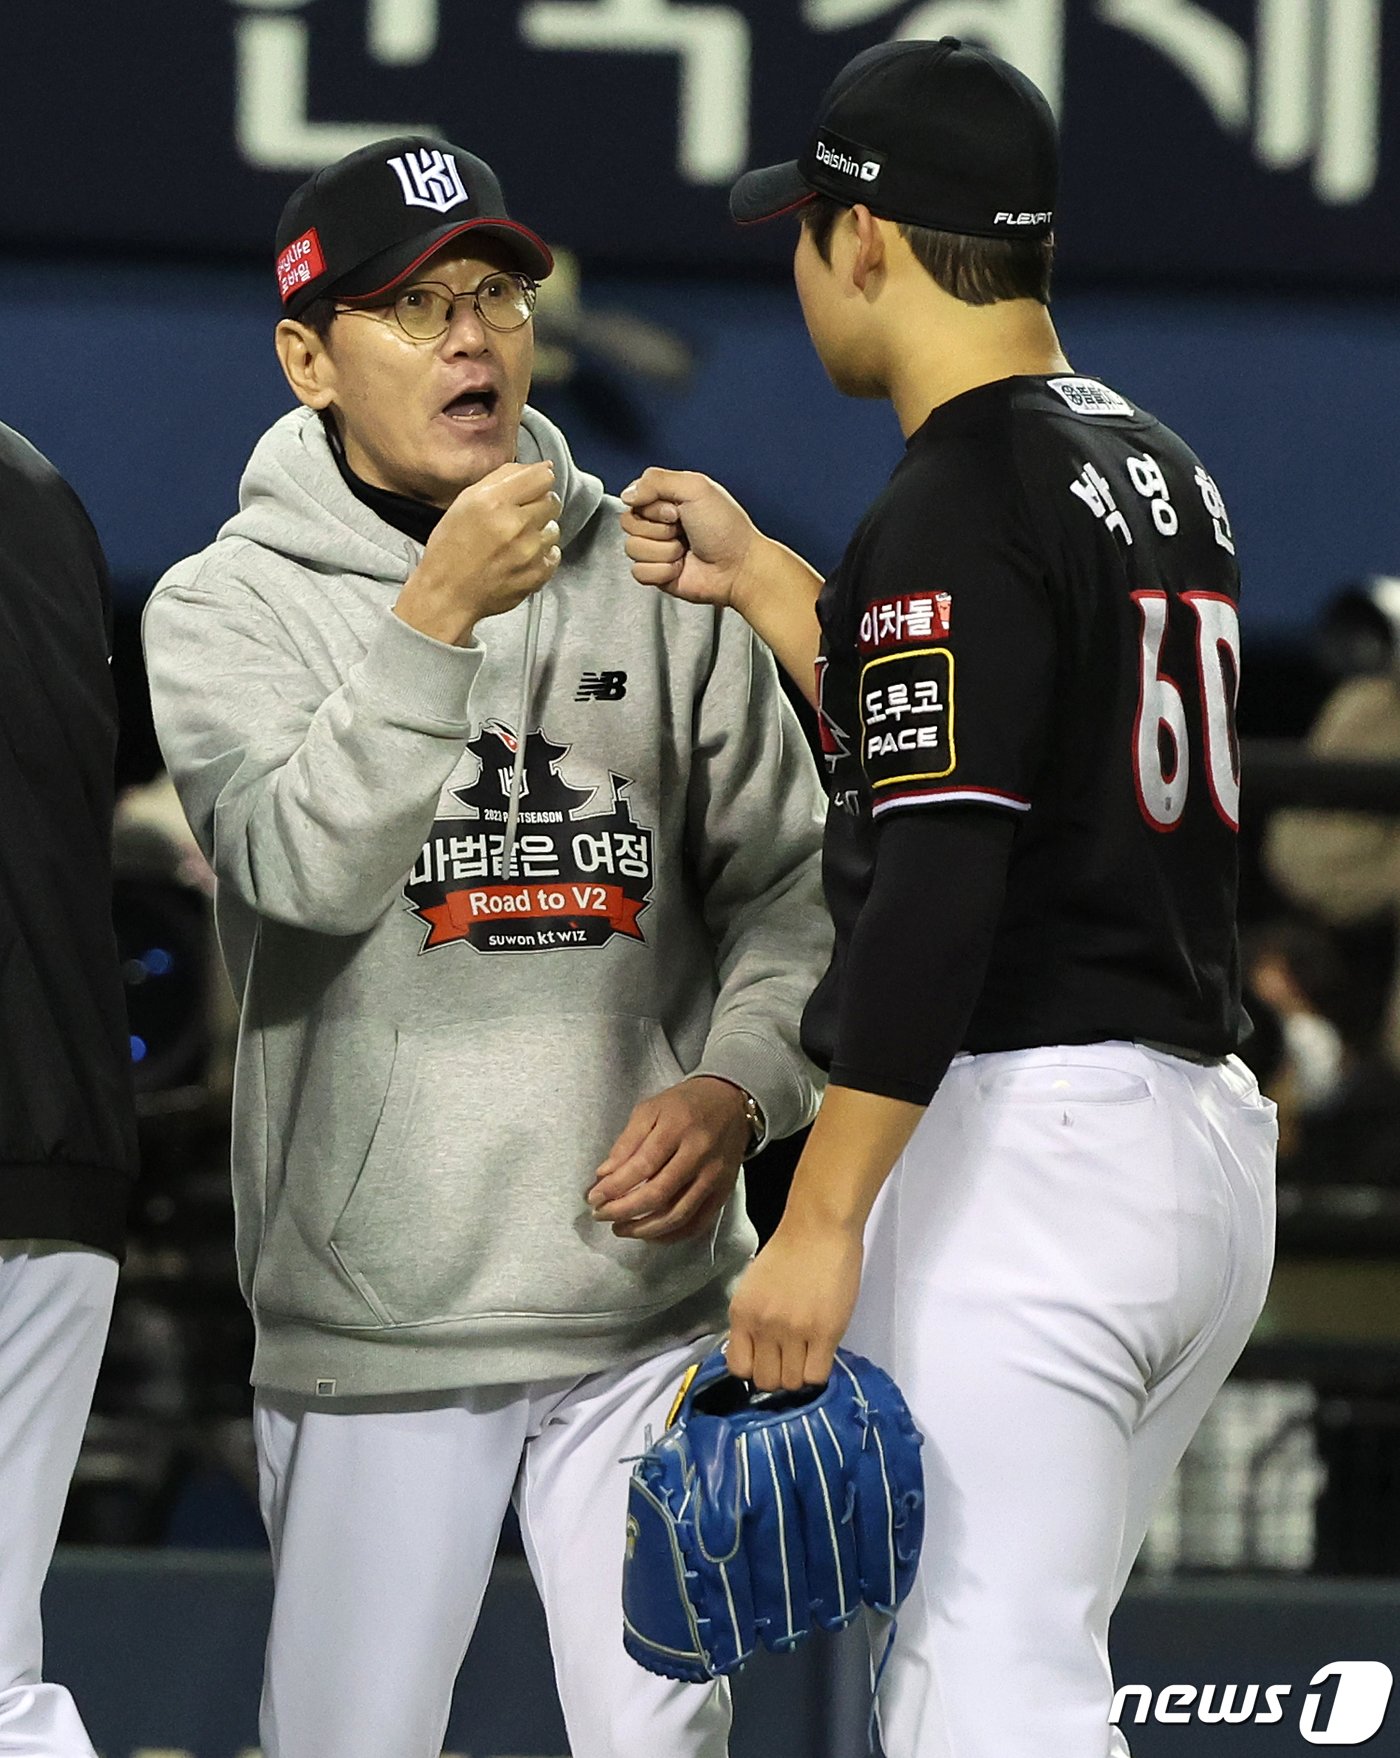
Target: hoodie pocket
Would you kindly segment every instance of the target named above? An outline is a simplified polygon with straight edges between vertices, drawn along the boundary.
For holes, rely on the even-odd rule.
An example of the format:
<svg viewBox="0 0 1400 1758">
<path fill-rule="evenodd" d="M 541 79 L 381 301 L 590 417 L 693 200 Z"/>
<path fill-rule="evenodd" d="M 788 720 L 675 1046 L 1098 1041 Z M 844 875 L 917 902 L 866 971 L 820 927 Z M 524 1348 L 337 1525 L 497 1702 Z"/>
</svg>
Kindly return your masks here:
<svg viewBox="0 0 1400 1758">
<path fill-rule="evenodd" d="M 491 1315 L 600 1316 L 668 1304 L 701 1285 L 714 1270 L 708 1248 L 696 1253 L 618 1239 L 592 1216 L 585 1199 L 594 1175 L 638 1101 L 684 1077 L 657 1021 L 630 1016 L 589 1013 L 492 1022 L 476 1031 L 468 1023 L 400 1037 L 380 1121 L 359 1176 L 332 1231 L 328 1250 L 382 1325 L 407 1325 Z"/>
</svg>

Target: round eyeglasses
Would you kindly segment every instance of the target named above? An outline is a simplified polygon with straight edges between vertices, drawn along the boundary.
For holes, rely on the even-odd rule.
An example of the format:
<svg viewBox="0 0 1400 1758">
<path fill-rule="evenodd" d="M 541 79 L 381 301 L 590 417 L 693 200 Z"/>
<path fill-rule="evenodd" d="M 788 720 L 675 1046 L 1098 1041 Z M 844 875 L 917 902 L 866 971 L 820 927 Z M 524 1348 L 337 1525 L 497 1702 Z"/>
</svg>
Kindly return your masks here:
<svg viewBox="0 0 1400 1758">
<path fill-rule="evenodd" d="M 522 273 L 501 271 L 485 277 L 475 289 L 458 293 L 440 282 L 415 282 L 396 295 L 386 318 L 383 307 L 375 309 L 353 305 L 336 305 L 336 313 L 364 315 L 382 321 L 393 321 L 412 341 L 438 340 L 450 327 L 460 306 L 469 302 L 484 325 L 499 332 L 511 332 L 524 326 L 533 314 L 538 293 L 536 282 Z"/>
</svg>

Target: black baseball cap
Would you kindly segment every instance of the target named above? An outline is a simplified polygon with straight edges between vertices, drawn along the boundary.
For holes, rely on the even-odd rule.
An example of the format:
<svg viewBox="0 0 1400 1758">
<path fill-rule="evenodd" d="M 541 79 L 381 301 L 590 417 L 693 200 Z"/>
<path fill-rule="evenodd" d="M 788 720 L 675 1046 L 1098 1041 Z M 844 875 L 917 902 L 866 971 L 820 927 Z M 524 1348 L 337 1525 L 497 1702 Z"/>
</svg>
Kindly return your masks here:
<svg viewBox="0 0 1400 1758">
<path fill-rule="evenodd" d="M 457 146 L 425 136 L 398 136 L 370 144 L 318 171 L 295 190 L 283 209 L 276 235 L 276 271 L 284 316 L 296 317 L 312 300 L 328 293 L 351 301 L 386 294 L 450 239 L 475 231 L 510 245 L 523 271 L 538 281 L 550 275 L 554 265 L 549 248 L 532 230 L 509 218 L 497 176 L 483 160 Z"/>
<path fill-rule="evenodd" d="M 816 126 L 801 159 L 746 173 L 731 189 L 730 212 L 739 223 L 758 223 L 798 209 L 819 193 L 848 205 L 863 204 L 884 219 L 960 234 L 988 237 L 1045 238 L 1052 230 L 1058 178 L 1057 130 L 1052 111 L 1040 90 L 1012 64 L 989 52 L 947 36 L 939 41 L 911 40 L 877 45 L 854 58 L 839 74 L 821 101 Z"/>
</svg>

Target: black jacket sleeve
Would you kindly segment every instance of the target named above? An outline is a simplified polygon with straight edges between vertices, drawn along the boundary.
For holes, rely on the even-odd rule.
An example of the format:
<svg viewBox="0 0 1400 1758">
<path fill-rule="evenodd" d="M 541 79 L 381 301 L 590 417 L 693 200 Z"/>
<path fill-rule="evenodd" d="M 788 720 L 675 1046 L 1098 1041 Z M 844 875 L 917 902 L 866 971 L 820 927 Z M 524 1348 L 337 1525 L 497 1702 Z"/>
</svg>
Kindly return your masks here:
<svg viewBox="0 0 1400 1758">
<path fill-rule="evenodd" d="M 10 428 L 0 429 L 0 924 L 0 1238 L 48 1237 L 120 1254 L 137 1151 L 129 1035 L 112 921 L 111 854 L 117 709 L 109 665 L 111 601 L 100 546 L 76 495 L 41 456 Z"/>
</svg>

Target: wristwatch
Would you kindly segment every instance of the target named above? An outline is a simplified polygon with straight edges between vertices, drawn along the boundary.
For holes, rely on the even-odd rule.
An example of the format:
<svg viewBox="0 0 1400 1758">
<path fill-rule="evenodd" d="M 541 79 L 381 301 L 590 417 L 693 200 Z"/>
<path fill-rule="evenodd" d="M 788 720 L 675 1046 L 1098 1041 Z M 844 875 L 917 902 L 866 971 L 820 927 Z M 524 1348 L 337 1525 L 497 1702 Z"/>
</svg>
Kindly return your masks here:
<svg viewBox="0 0 1400 1758">
<path fill-rule="evenodd" d="M 740 1091 L 744 1100 L 743 1112 L 750 1129 L 750 1143 L 742 1159 L 746 1161 L 756 1154 L 763 1142 L 766 1134 L 766 1119 L 759 1103 L 752 1093 L 741 1087 Z"/>
<path fill-rule="evenodd" d="M 742 1156 L 744 1162 L 753 1157 L 764 1143 L 767 1131 L 765 1115 L 757 1099 L 738 1082 L 725 1075 L 708 1075 L 704 1077 L 720 1081 L 740 1093 L 743 1101 L 743 1116 L 750 1130 L 749 1144 Z M 687 1078 L 701 1078 L 699 1075 Z"/>
</svg>

